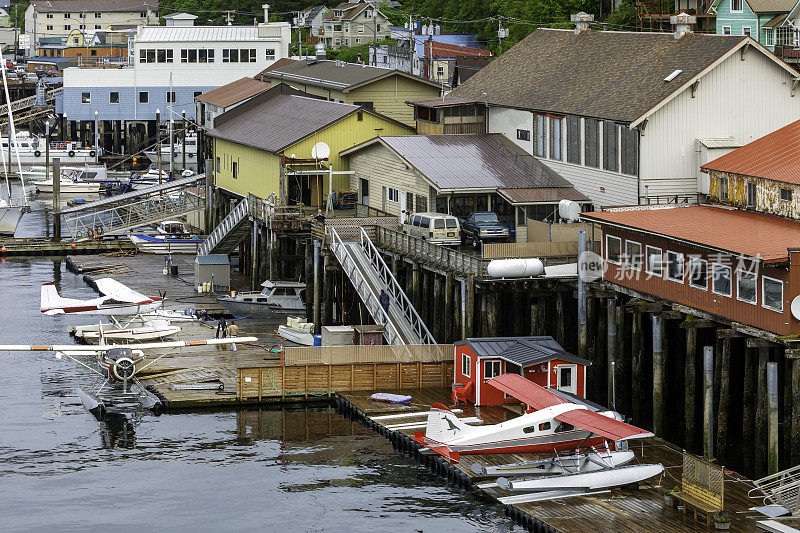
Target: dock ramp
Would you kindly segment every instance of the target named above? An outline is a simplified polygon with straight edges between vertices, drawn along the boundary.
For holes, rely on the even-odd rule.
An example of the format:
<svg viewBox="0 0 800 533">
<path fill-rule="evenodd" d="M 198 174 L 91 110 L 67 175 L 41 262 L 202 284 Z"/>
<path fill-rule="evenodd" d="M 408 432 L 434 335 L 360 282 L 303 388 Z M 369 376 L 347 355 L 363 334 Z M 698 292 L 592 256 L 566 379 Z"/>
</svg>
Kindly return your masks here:
<svg viewBox="0 0 800 533">
<path fill-rule="evenodd" d="M 198 250 L 198 255 L 206 255 L 214 253 L 219 253 L 230 254 L 243 239 L 246 231 L 245 223 L 248 219 L 249 211 L 250 210 L 248 197 L 244 197 L 213 230 Z"/>
<path fill-rule="evenodd" d="M 794 516 L 796 517 L 800 516 L 800 465 L 798 465 L 757 480 L 753 483 L 766 495 L 766 500 L 773 504 L 781 506 Z"/>
<path fill-rule="evenodd" d="M 200 174 L 174 180 L 106 198 L 62 211 L 64 225 L 73 239 L 87 236 L 91 233 L 114 234 L 123 233 L 134 228 L 171 219 L 194 212 L 205 210 L 205 194 L 196 189 L 205 185 L 205 174 Z"/>
<path fill-rule="evenodd" d="M 387 343 L 393 345 L 436 344 L 435 340 L 380 255 L 378 250 L 360 226 L 358 239 L 342 239 L 334 226 L 329 226 L 326 230 L 330 239 L 330 247 L 375 322 L 384 325 Z M 378 299 L 382 289 L 390 296 L 388 316 L 384 312 Z"/>
</svg>

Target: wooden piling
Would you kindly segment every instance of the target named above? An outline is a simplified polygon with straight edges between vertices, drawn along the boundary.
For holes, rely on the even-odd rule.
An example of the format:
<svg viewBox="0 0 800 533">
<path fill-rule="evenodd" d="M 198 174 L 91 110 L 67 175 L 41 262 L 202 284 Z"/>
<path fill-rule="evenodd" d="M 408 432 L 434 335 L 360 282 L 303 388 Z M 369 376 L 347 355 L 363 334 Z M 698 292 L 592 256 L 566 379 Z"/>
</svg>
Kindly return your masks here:
<svg viewBox="0 0 800 533">
<path fill-rule="evenodd" d="M 791 442 L 793 443 L 790 450 L 790 465 L 796 465 L 800 464 L 800 359 L 791 359 L 791 382 L 792 386 L 791 390 L 792 394 L 791 425 Z"/>
<path fill-rule="evenodd" d="M 443 343 L 444 320 L 443 303 L 443 285 L 444 285 L 442 277 L 435 274 L 433 274 L 433 301 L 432 303 L 434 311 L 431 315 L 430 319 L 433 329 L 432 333 L 437 342 Z"/>
<path fill-rule="evenodd" d="M 474 318 L 475 296 L 475 277 L 473 273 L 469 273 L 466 280 L 465 301 L 464 306 L 465 310 L 463 322 L 463 334 L 464 338 L 469 338 L 474 336 Z"/>
<path fill-rule="evenodd" d="M 557 321 L 556 322 L 556 340 L 562 347 L 566 348 L 566 334 L 565 330 L 566 324 L 566 317 L 564 311 L 564 291 L 556 291 L 555 305 Z"/>
<path fill-rule="evenodd" d="M 447 272 L 445 276 L 444 285 L 444 304 L 443 329 L 442 342 L 447 343 L 453 342 L 454 338 L 453 331 L 453 327 L 455 320 L 456 314 L 454 306 L 454 280 L 452 272 Z"/>
<path fill-rule="evenodd" d="M 780 462 L 779 469 L 783 470 L 797 464 L 795 463 L 790 464 L 791 450 L 793 446 L 792 435 L 793 390 L 792 383 L 792 360 L 786 357 L 787 351 L 784 347 L 780 349 L 783 370 L 782 383 L 784 388 L 783 395 L 782 428 L 781 434 L 782 446 L 780 454 Z"/>
<path fill-rule="evenodd" d="M 313 322 L 314 296 L 316 289 L 316 280 L 314 276 L 314 246 L 313 241 L 310 239 L 305 241 L 304 251 L 305 257 L 305 272 L 304 279 L 306 283 L 306 316 L 310 318 Z"/>
<path fill-rule="evenodd" d="M 547 304 L 548 298 L 542 295 L 537 297 L 537 305 L 538 317 L 537 321 L 538 323 L 539 331 L 538 335 L 545 335 L 552 334 L 552 330 L 548 328 L 546 319 L 547 313 Z"/>
<path fill-rule="evenodd" d="M 254 219 L 252 222 L 251 239 L 251 250 L 250 287 L 251 291 L 255 291 L 258 290 L 259 284 L 259 277 L 258 272 L 259 268 L 258 259 L 259 227 L 258 220 Z"/>
<path fill-rule="evenodd" d="M 578 230 L 578 245 L 579 261 L 578 268 L 579 272 L 578 281 L 578 325 L 577 330 L 578 340 L 578 354 L 580 358 L 588 359 L 588 321 L 587 298 L 587 284 L 584 275 L 579 275 L 584 272 L 583 263 L 585 260 L 587 245 L 587 237 L 585 228 Z M 563 314 L 559 312 L 559 317 L 563 318 Z"/>
<path fill-rule="evenodd" d="M 731 374 L 730 364 L 731 338 L 722 338 L 722 348 L 718 355 L 718 364 L 720 368 L 720 382 L 718 406 L 717 412 L 716 441 L 716 457 L 725 459 L 728 440 L 728 425 L 730 402 L 730 372 Z"/>
<path fill-rule="evenodd" d="M 652 412 L 654 433 L 660 436 L 664 436 L 664 383 L 665 369 L 663 343 L 664 332 L 663 327 L 663 319 L 658 315 L 651 315 L 652 327 L 653 372 L 652 383 Z"/>
<path fill-rule="evenodd" d="M 587 359 L 592 363 L 590 371 L 591 373 L 591 380 L 587 380 L 586 395 L 589 398 L 595 398 L 601 384 L 602 363 L 598 359 L 598 352 L 597 347 L 598 343 L 597 328 L 597 308 L 598 302 L 597 298 L 592 297 L 588 297 L 586 309 L 587 321 L 587 344 L 586 348 L 587 354 Z"/>
<path fill-rule="evenodd" d="M 632 315 L 631 340 L 631 379 L 632 409 L 633 417 L 638 423 L 642 423 L 644 414 L 643 403 L 642 383 L 644 378 L 642 374 L 643 343 L 642 334 L 642 313 L 638 311 L 634 311 Z"/>
<path fill-rule="evenodd" d="M 713 388 L 714 358 L 713 347 L 705 345 L 703 353 L 703 389 L 704 393 L 703 412 L 703 447 L 704 457 L 709 460 L 713 458 Z"/>
<path fill-rule="evenodd" d="M 60 173 L 60 158 L 53 158 L 52 167 L 53 172 L 52 176 L 53 190 L 53 241 L 61 241 L 61 218 Z M 11 147 L 9 144 L 9 155 L 11 152 Z"/>
<path fill-rule="evenodd" d="M 412 302 L 415 308 L 420 315 L 423 315 L 423 311 L 421 308 L 421 272 L 419 263 L 416 261 L 412 261 Z"/>
<path fill-rule="evenodd" d="M 755 428 L 755 470 L 757 476 L 761 476 L 766 473 L 767 469 L 767 420 L 768 416 L 767 411 L 767 368 L 769 357 L 769 348 L 765 347 L 760 347 L 759 352 L 757 375 L 757 390 L 756 405 Z"/>
<path fill-rule="evenodd" d="M 325 253 L 323 263 L 323 281 L 322 285 L 323 293 L 322 299 L 321 322 L 322 325 L 332 325 L 332 314 L 333 280 L 331 266 L 331 253 Z"/>
<path fill-rule="evenodd" d="M 613 298 L 608 298 L 606 308 L 607 340 L 607 402 L 608 406 L 612 407 L 616 404 L 613 391 L 614 383 L 614 372 L 616 356 L 618 350 L 617 327 L 617 301 Z"/>
<path fill-rule="evenodd" d="M 695 425 L 696 402 L 696 362 L 697 340 L 697 328 L 690 327 L 685 329 L 686 333 L 686 350 L 685 373 L 685 410 L 684 414 L 685 436 L 685 447 L 690 450 L 694 450 L 695 446 L 696 424 Z"/>
<path fill-rule="evenodd" d="M 755 392 L 756 386 L 755 357 L 753 348 L 747 347 L 745 351 L 743 375 L 742 406 L 742 442 L 749 443 L 753 443 L 755 436 Z M 754 457 L 752 448 L 745 446 L 744 453 L 744 467 L 745 471 L 752 472 L 754 467 L 753 462 Z"/>
<path fill-rule="evenodd" d="M 595 335 L 595 344 L 597 364 L 593 374 L 595 378 L 594 395 L 593 399 L 599 402 L 605 397 L 606 391 L 606 384 L 608 371 L 607 366 L 607 318 L 606 299 L 596 299 L 596 303 L 597 329 Z"/>
<path fill-rule="evenodd" d="M 767 466 L 767 474 L 775 474 L 779 469 L 778 436 L 778 370 L 776 362 L 767 362 L 767 391 L 768 435 Z"/>
</svg>

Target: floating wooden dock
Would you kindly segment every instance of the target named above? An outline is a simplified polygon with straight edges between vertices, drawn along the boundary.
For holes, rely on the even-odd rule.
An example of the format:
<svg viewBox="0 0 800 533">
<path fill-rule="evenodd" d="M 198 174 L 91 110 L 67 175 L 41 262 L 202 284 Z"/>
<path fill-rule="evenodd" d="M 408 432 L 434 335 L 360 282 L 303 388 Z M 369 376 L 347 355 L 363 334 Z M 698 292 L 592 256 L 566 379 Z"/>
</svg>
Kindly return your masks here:
<svg viewBox="0 0 800 533">
<path fill-rule="evenodd" d="M 635 456 L 634 463 L 652 464 L 659 463 L 665 467 L 664 476 L 644 481 L 637 490 L 616 490 L 604 493 L 528 503 L 503 505 L 509 516 L 530 531 L 574 533 L 623 532 L 652 533 L 693 532 L 710 529 L 691 515 L 670 508 L 665 499 L 665 493 L 680 485 L 683 451 L 660 438 L 649 438 L 630 444 Z M 370 392 L 345 392 L 337 394 L 336 405 L 345 417 L 357 420 L 389 439 L 395 449 L 409 455 L 460 488 L 473 489 L 494 500 L 515 494 L 501 489 L 491 482 L 496 478 L 480 478 L 471 469 L 473 462 L 489 466 L 536 459 L 536 454 L 465 455 L 458 464 L 450 465 L 442 457 L 421 455 L 419 445 L 409 437 L 414 433 L 425 429 L 391 429 L 387 426 L 411 420 L 424 423 L 425 415 L 397 418 L 400 414 L 427 411 L 432 403 L 450 404 L 449 389 L 407 390 L 385 391 L 412 395 L 412 404 L 389 404 L 370 400 Z M 756 522 L 766 518 L 749 508 L 763 504 L 761 499 L 750 499 L 746 494 L 754 487 L 753 482 L 734 472 L 725 470 L 725 507 L 732 517 L 730 531 L 750 532 L 758 530 Z M 461 405 L 460 417 L 479 417 L 484 423 L 495 424 L 515 417 L 519 414 L 505 407 L 479 407 Z"/>
<path fill-rule="evenodd" d="M 0 238 L 0 257 L 9 256 L 57 256 L 106 253 L 113 252 L 125 252 L 132 253 L 136 251 L 136 246 L 127 238 L 120 238 L 87 239 L 73 240 L 66 237 L 56 242 L 49 238 Z"/>
</svg>

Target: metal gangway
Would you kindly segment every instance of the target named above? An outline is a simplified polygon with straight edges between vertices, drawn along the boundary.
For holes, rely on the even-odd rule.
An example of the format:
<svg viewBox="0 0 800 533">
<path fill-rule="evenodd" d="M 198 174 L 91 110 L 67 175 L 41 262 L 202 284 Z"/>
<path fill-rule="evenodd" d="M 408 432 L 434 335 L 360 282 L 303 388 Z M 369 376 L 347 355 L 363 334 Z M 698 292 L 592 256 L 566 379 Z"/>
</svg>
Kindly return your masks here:
<svg viewBox="0 0 800 533">
<path fill-rule="evenodd" d="M 13 101 L 11 103 L 11 110 L 14 114 L 21 110 L 34 107 L 38 104 L 41 105 L 41 94 L 37 94 L 32 96 Z M 46 90 L 44 98 L 45 105 L 50 105 L 54 104 L 57 95 L 63 93 L 63 87 L 50 90 Z M 8 114 L 8 105 L 3 103 L 0 107 L 0 116 Z M 38 87 L 36 92 L 39 92 Z"/>
<path fill-rule="evenodd" d="M 385 263 L 379 252 L 362 227 L 359 227 L 359 239 L 342 239 L 336 229 L 331 225 L 326 228 L 329 237 L 331 249 L 376 323 L 385 325 L 384 335 L 389 345 L 436 344 L 435 340 Z M 378 298 L 382 289 L 390 296 L 389 311 L 385 314 Z"/>
<path fill-rule="evenodd" d="M 62 212 L 64 225 L 73 239 L 102 234 L 120 234 L 137 227 L 175 218 L 205 209 L 205 193 L 192 190 L 205 185 L 205 174 L 199 174 L 166 182 L 160 185 L 154 185 L 67 209 Z"/>
<path fill-rule="evenodd" d="M 776 473 L 757 480 L 753 483 L 766 495 L 765 499 L 774 504 L 782 506 L 794 516 L 800 516 L 800 465 Z M 753 497 L 754 488 L 749 495 Z"/>
<path fill-rule="evenodd" d="M 248 197 L 244 197 L 214 229 L 198 249 L 198 255 L 207 255 L 215 252 L 228 254 L 232 252 L 244 238 L 244 234 L 246 230 L 245 223 L 248 219 L 249 211 L 249 206 Z"/>
</svg>

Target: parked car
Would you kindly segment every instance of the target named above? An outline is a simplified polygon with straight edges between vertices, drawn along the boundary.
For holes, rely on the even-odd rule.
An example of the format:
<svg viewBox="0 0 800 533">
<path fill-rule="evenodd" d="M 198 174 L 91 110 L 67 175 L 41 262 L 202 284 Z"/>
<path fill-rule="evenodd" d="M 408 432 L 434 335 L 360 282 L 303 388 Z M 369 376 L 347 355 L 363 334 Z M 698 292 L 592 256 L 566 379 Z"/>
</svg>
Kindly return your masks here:
<svg viewBox="0 0 800 533">
<path fill-rule="evenodd" d="M 34 83 L 38 82 L 39 78 L 37 74 L 32 72 L 28 72 L 23 75 L 24 81 L 29 82 L 34 82 Z"/>
<path fill-rule="evenodd" d="M 509 236 L 509 230 L 507 226 L 499 221 L 496 213 L 492 212 L 481 212 L 472 212 L 466 219 L 459 219 L 461 227 L 462 243 L 471 243 L 473 247 L 478 248 L 481 243 L 494 241 L 495 242 L 504 242 L 508 240 Z"/>
<path fill-rule="evenodd" d="M 461 244 L 461 229 L 458 219 L 454 216 L 438 213 L 425 212 L 421 213 L 412 213 L 409 218 L 410 222 L 406 227 L 406 231 L 409 235 L 421 238 L 435 244 L 444 245 L 457 245 Z"/>
<path fill-rule="evenodd" d="M 11 71 L 9 72 L 7 72 L 6 75 L 7 79 L 12 80 L 19 80 L 20 76 L 17 72 Z"/>
</svg>

